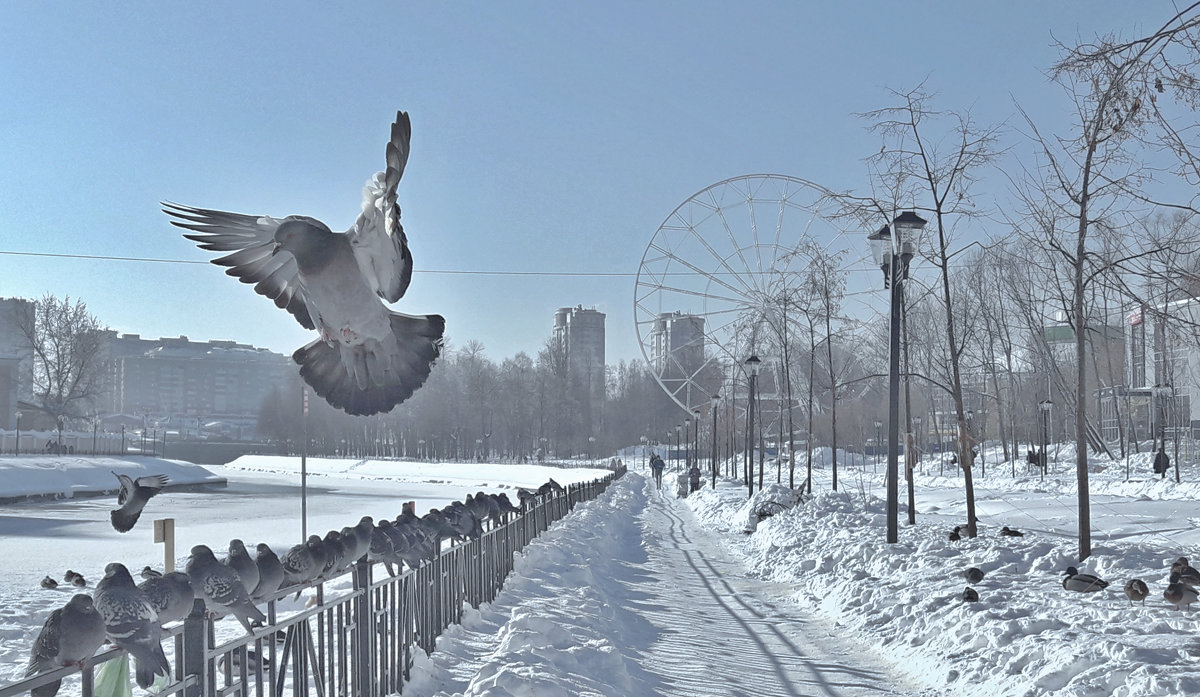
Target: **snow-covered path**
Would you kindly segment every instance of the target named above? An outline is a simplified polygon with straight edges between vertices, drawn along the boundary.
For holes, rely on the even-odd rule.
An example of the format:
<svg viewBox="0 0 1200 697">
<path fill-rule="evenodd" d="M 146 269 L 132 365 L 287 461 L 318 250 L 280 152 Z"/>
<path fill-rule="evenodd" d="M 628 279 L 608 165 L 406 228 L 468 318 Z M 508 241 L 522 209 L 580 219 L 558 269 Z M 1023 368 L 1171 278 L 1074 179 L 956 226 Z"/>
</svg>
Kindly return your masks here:
<svg viewBox="0 0 1200 697">
<path fill-rule="evenodd" d="M 675 499 L 656 494 L 640 517 L 649 545 L 651 586 L 660 603 L 645 613 L 648 620 L 663 631 L 643 662 L 646 668 L 662 677 L 663 694 L 683 697 L 719 695 L 758 697 L 764 695 L 849 697 L 911 694 L 897 687 L 886 666 L 874 662 L 862 649 L 816 618 L 808 617 L 789 598 L 793 590 L 785 585 L 746 577 L 744 562 L 733 558 L 712 532 L 700 527 L 688 507 Z"/>
<path fill-rule="evenodd" d="M 632 472 L 600 499 L 586 504 L 529 547 L 495 603 L 469 615 L 439 640 L 437 652 L 420 664 L 417 677 L 404 693 L 419 695 L 656 695 L 685 697 L 721 695 L 854 697 L 918 694 L 900 684 L 887 667 L 788 600 L 790 587 L 747 577 L 744 564 L 729 552 L 717 534 L 700 526 L 685 503 L 655 491 L 642 476 Z"/>
</svg>

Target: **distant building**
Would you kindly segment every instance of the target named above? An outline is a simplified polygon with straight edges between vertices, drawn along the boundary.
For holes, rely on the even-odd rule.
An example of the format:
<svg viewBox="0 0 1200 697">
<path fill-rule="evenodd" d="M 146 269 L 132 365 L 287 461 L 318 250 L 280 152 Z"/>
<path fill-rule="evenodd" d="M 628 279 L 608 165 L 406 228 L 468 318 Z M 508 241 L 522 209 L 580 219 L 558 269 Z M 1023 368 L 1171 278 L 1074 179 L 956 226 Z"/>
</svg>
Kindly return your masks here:
<svg viewBox="0 0 1200 697">
<path fill-rule="evenodd" d="M 581 389 L 586 411 L 584 415 L 585 423 L 590 424 L 592 431 L 596 431 L 602 423 L 602 410 L 605 391 L 605 314 L 592 308 L 586 309 L 580 305 L 573 308 L 561 308 L 556 311 L 554 323 L 554 340 L 566 358 L 568 376 L 572 383 Z"/>
<path fill-rule="evenodd" d="M 661 313 L 656 319 L 650 335 L 651 347 L 651 363 L 655 372 L 674 393 L 673 385 L 696 375 L 705 363 L 705 321 L 703 317 L 677 312 Z"/>
<path fill-rule="evenodd" d="M 19 298 L 0 298 L 0 429 L 16 429 L 17 400 L 28 401 L 32 396 L 33 352 L 18 325 L 18 315 L 32 305 L 31 301 Z"/>
<path fill-rule="evenodd" d="M 185 335 L 177 338 L 143 339 L 138 334 L 114 334 L 108 344 L 110 390 L 101 408 L 109 413 L 140 416 L 185 435 L 195 435 L 207 424 L 217 422 L 240 437 L 253 437 L 259 410 L 265 397 L 276 387 L 282 387 L 294 368 L 288 356 L 230 341 L 192 342 Z"/>
</svg>

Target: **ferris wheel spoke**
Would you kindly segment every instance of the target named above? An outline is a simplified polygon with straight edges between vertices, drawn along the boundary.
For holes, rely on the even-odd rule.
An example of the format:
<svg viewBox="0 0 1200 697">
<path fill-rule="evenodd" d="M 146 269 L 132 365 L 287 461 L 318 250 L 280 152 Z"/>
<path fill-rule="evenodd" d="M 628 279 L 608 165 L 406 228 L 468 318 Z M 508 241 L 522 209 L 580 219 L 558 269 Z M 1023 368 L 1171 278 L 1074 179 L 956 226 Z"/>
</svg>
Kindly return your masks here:
<svg viewBox="0 0 1200 697">
<path fill-rule="evenodd" d="M 728 263 L 725 257 L 721 256 L 709 242 L 692 226 L 688 226 L 686 229 L 701 245 L 708 253 L 720 266 L 724 272 L 739 282 L 743 280 L 742 275 L 732 267 Z M 749 285 L 743 283 L 743 291 L 732 291 L 739 292 L 751 293 L 755 290 Z"/>
<path fill-rule="evenodd" d="M 744 290 L 735 287 L 716 275 L 709 273 L 692 263 L 682 259 L 675 259 L 679 264 L 698 276 L 706 278 L 720 286 L 730 293 L 740 296 L 744 295 Z M 680 292 L 691 292 L 676 288 L 669 288 L 664 285 L 664 289 Z M 708 295 L 705 293 L 700 293 L 700 295 Z"/>
</svg>

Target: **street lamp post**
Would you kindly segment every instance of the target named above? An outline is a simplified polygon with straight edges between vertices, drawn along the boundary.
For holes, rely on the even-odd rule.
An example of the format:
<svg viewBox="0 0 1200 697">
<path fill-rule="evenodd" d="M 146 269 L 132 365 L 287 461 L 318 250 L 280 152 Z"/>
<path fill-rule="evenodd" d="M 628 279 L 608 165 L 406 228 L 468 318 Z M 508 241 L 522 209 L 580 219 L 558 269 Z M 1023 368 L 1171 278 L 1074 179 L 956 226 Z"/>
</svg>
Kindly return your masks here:
<svg viewBox="0 0 1200 697">
<path fill-rule="evenodd" d="M 914 435 L 913 441 L 915 450 L 914 457 L 914 466 L 919 463 L 919 458 L 923 450 L 921 443 L 923 439 L 923 433 L 921 429 L 922 421 L 922 417 L 918 416 L 914 416 L 912 419 L 913 423 Z"/>
<path fill-rule="evenodd" d="M 913 255 L 915 246 L 911 238 L 924 227 L 926 221 L 914 212 L 906 211 L 895 217 L 891 223 L 895 230 L 895 236 L 887 225 L 867 236 L 876 260 L 884 274 L 885 287 L 890 289 L 889 393 L 887 485 L 887 542 L 894 543 L 898 541 L 898 458 L 900 351 L 901 310 L 903 303 L 903 281 L 907 278 L 909 264 Z"/>
<path fill-rule="evenodd" d="M 881 430 L 883 426 L 883 422 L 875 419 L 874 424 L 876 430 L 875 451 L 873 461 L 873 469 L 876 474 L 877 472 L 877 467 L 879 459 L 880 449 L 883 442 L 882 437 Z"/>
<path fill-rule="evenodd" d="M 672 459 L 672 470 L 678 470 L 679 466 L 680 433 L 681 435 L 682 425 L 678 424 L 675 427 L 675 449 L 674 456 Z"/>
<path fill-rule="evenodd" d="M 746 469 L 747 478 L 748 496 L 753 494 L 754 421 L 756 383 L 761 361 L 756 355 L 752 355 L 745 360 L 745 364 L 750 373 L 749 379 L 748 402 L 747 437 L 748 465 Z"/>
<path fill-rule="evenodd" d="M 16 411 L 15 415 L 16 419 L 16 436 L 15 455 L 18 456 L 20 455 L 19 445 L 20 447 L 20 432 L 22 412 Z"/>
<path fill-rule="evenodd" d="M 648 440 L 647 436 L 644 435 L 640 437 L 640 442 L 642 447 L 643 461 L 643 470 L 646 470 L 647 444 Z"/>
<path fill-rule="evenodd" d="M 701 412 L 699 408 L 693 409 L 695 429 L 693 435 L 693 447 L 692 449 L 694 462 L 698 468 L 699 462 L 699 450 L 700 438 L 701 422 L 700 420 Z"/>
<path fill-rule="evenodd" d="M 710 403 L 712 415 L 711 450 L 710 471 L 711 469 L 711 486 L 714 491 L 716 486 L 717 470 L 717 410 L 720 399 L 720 394 L 714 394 L 711 398 Z"/>
<path fill-rule="evenodd" d="M 589 460 L 593 460 L 594 444 L 597 439 L 593 436 L 589 436 L 588 439 L 589 447 L 588 452 L 588 456 Z"/>
<path fill-rule="evenodd" d="M 1044 400 L 1038 403 L 1038 408 L 1040 413 L 1041 431 L 1041 455 L 1040 459 L 1041 471 L 1041 480 L 1043 480 L 1046 473 L 1048 458 L 1049 421 L 1052 408 L 1052 400 Z"/>
<path fill-rule="evenodd" d="M 691 469 L 691 417 L 683 420 L 683 445 L 687 450 L 683 450 L 683 467 L 684 471 Z"/>
</svg>

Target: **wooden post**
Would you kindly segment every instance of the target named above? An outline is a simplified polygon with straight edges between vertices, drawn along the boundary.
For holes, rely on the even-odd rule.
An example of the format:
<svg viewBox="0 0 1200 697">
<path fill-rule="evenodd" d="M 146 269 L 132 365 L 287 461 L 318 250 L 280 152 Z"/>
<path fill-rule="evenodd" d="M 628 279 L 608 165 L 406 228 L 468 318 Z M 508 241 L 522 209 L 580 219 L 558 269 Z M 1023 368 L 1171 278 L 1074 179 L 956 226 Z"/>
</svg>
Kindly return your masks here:
<svg viewBox="0 0 1200 697">
<path fill-rule="evenodd" d="M 173 518 L 165 518 L 153 520 L 154 536 L 154 543 L 164 543 L 164 573 L 170 573 L 174 571 L 175 549 L 175 522 Z"/>
</svg>

